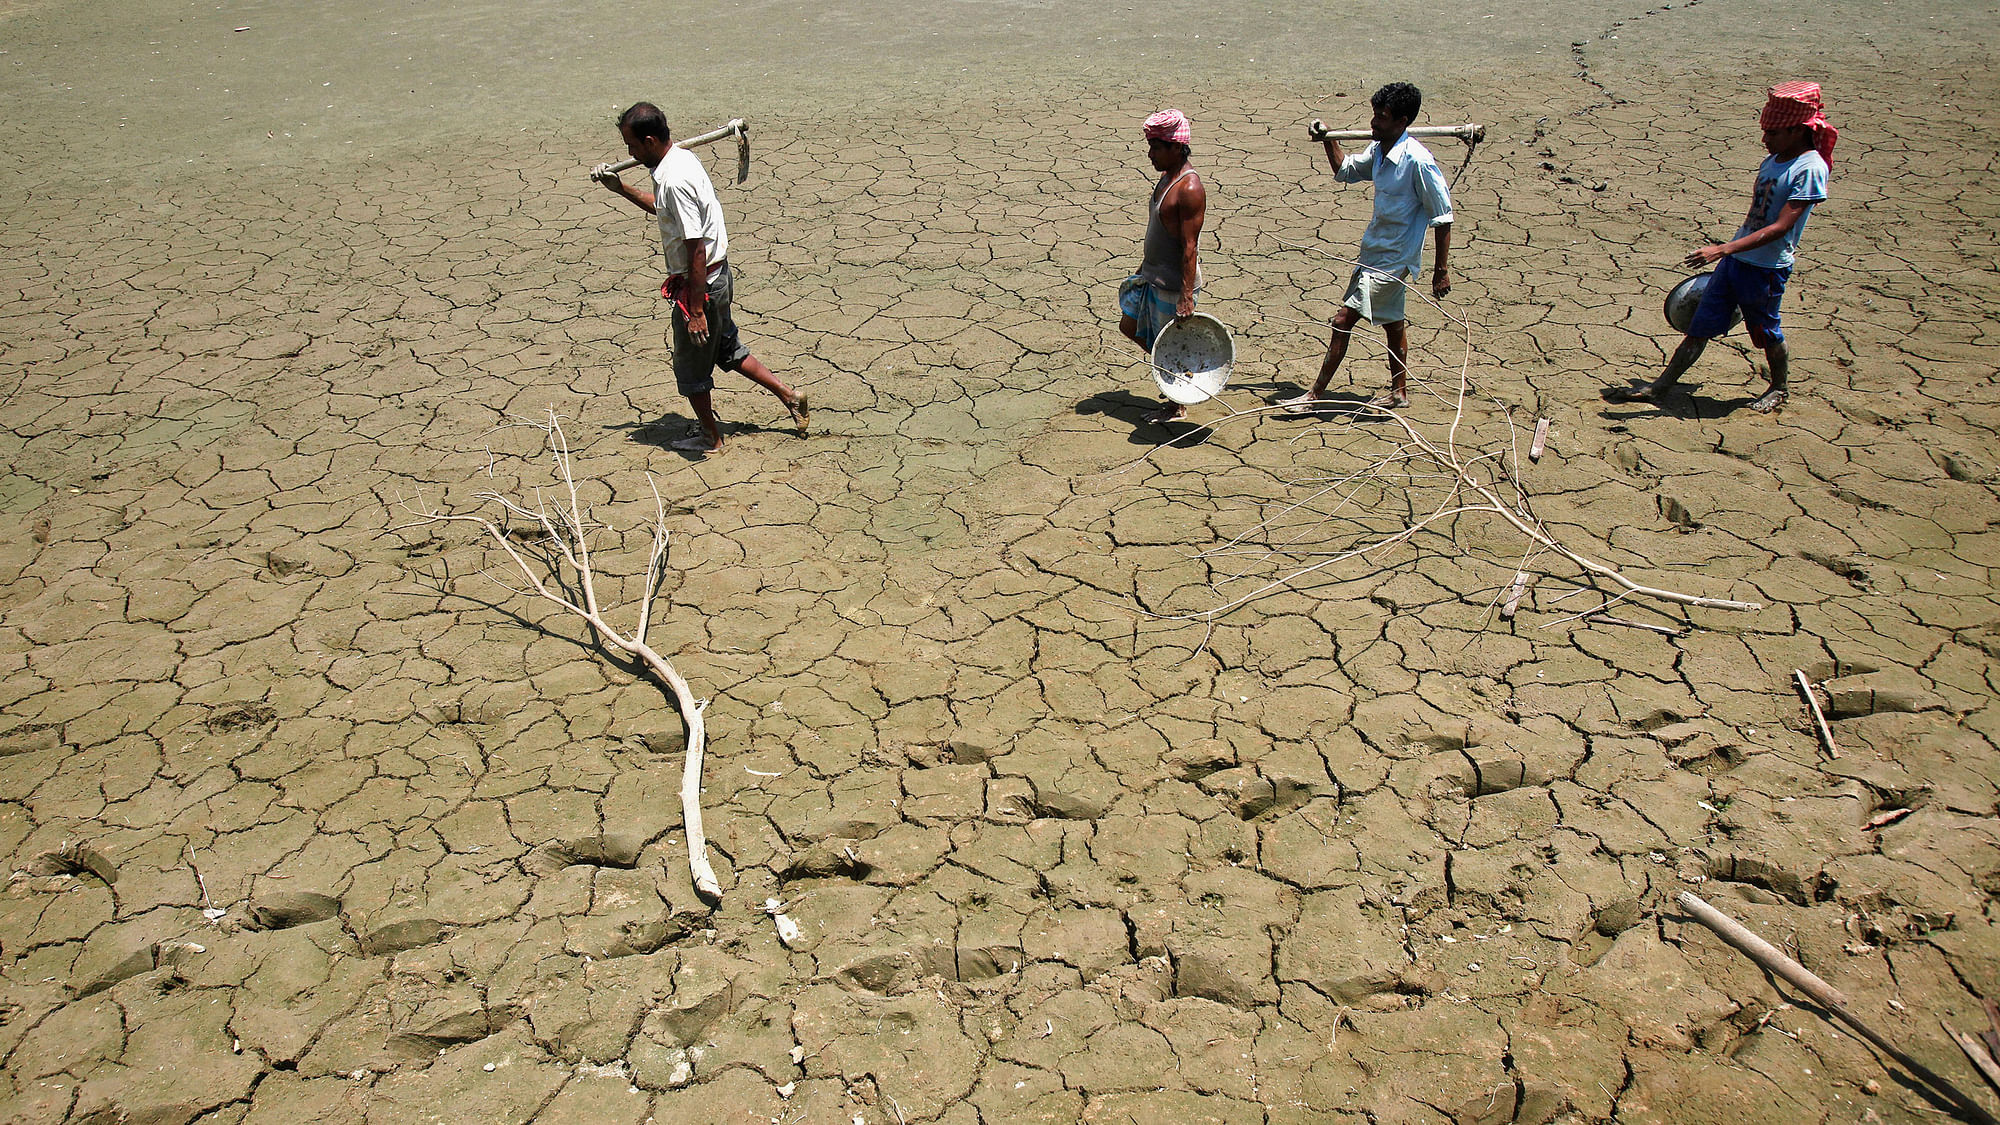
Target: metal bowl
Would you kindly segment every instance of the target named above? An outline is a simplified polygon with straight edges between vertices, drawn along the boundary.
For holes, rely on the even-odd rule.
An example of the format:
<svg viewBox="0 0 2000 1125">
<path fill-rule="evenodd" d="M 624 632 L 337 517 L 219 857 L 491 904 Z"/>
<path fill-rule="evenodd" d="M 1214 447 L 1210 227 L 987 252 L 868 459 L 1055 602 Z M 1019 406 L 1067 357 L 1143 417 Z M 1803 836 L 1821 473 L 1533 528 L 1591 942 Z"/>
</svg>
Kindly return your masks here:
<svg viewBox="0 0 2000 1125">
<path fill-rule="evenodd" d="M 1168 400 L 1181 405 L 1197 404 L 1213 397 L 1225 387 L 1232 371 L 1234 354 L 1233 338 L 1228 328 L 1215 318 L 1203 313 L 1196 313 L 1184 320 L 1169 323 L 1156 337 L 1152 351 L 1152 364 L 1157 385 Z"/>
<path fill-rule="evenodd" d="M 1670 326 L 1683 333 L 1688 333 L 1696 310 L 1713 275 L 1712 271 L 1688 277 L 1675 286 L 1666 297 L 1664 304 L 1664 315 Z M 1742 322 L 1741 308 L 1732 308 L 1730 321 L 1725 329 L 1725 333 Z"/>
</svg>

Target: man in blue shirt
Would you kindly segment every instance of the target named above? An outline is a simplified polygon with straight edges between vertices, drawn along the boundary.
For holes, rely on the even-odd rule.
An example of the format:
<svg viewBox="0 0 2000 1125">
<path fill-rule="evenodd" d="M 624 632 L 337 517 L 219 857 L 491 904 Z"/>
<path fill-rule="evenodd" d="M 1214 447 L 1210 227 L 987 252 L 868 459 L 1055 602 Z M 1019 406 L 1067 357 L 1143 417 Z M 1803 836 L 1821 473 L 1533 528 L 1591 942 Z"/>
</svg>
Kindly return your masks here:
<svg viewBox="0 0 2000 1125">
<path fill-rule="evenodd" d="M 1787 402 L 1789 355 L 1779 318 L 1781 301 L 1812 206 L 1826 197 L 1830 157 L 1837 134 L 1824 115 L 1820 86 L 1810 82 L 1788 82 L 1772 88 L 1760 121 L 1768 156 L 1759 167 L 1751 205 L 1743 223 L 1730 242 L 1700 247 L 1683 259 L 1688 267 L 1716 266 L 1683 339 L 1658 379 L 1637 387 L 1606 387 L 1601 394 L 1612 403 L 1657 402 L 1699 358 L 1709 340 L 1727 332 L 1739 307 L 1752 343 L 1764 351 L 1769 367 L 1769 390 L 1750 405 L 1761 413 L 1774 413 Z"/>
<path fill-rule="evenodd" d="M 1333 136 L 1320 134 L 1329 163 L 1341 184 L 1369 180 L 1375 182 L 1374 210 L 1361 242 L 1357 267 L 1349 282 L 1342 307 L 1335 316 L 1326 356 L 1311 391 L 1280 403 L 1288 413 L 1305 414 L 1324 408 L 1327 387 L 1344 358 L 1353 328 L 1363 318 L 1383 328 L 1390 353 L 1391 388 L 1369 402 L 1382 409 L 1408 406 L 1405 281 L 1419 274 L 1425 231 L 1437 230 L 1432 292 L 1440 300 L 1450 291 L 1448 263 L 1453 216 L 1448 189 L 1440 168 L 1428 149 L 1405 133 L 1421 108 L 1421 91 L 1408 83 L 1391 83 L 1372 95 L 1371 146 L 1350 157 Z"/>
</svg>

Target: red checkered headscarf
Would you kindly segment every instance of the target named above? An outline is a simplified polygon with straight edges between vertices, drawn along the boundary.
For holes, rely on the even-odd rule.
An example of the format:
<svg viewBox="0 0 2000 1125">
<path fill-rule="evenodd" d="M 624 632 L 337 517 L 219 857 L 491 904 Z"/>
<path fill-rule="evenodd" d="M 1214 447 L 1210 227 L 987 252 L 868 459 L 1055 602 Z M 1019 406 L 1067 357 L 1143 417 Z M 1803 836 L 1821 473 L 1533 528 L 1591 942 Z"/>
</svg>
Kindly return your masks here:
<svg viewBox="0 0 2000 1125">
<path fill-rule="evenodd" d="M 1144 135 L 1149 139 L 1160 139 L 1186 145 L 1191 142 L 1191 123 L 1179 110 L 1165 109 L 1152 115 L 1144 121 Z"/>
<path fill-rule="evenodd" d="M 1814 148 L 1829 165 L 1838 134 L 1825 115 L 1821 85 L 1807 81 L 1790 81 L 1770 88 L 1767 102 L 1760 117 L 1760 127 L 1769 129 L 1803 125 L 1812 131 Z"/>
</svg>

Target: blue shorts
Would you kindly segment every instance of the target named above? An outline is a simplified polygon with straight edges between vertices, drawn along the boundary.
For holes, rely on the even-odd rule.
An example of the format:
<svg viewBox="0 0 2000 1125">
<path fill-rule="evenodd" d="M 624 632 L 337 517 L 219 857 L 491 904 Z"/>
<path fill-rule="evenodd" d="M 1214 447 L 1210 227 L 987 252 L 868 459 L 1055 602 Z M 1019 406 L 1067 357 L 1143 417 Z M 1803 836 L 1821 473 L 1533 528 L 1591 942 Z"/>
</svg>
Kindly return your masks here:
<svg viewBox="0 0 2000 1125">
<path fill-rule="evenodd" d="M 1150 285 L 1141 276 L 1134 274 L 1121 285 L 1119 293 L 1119 304 L 1122 315 L 1133 319 L 1138 337 L 1149 349 L 1160 333 L 1177 315 L 1179 294 Z"/>
<path fill-rule="evenodd" d="M 1792 269 L 1759 267 L 1725 256 L 1718 264 L 1693 315 L 1686 335 L 1705 340 L 1724 335 L 1731 325 L 1733 311 L 1740 307 L 1752 344 L 1761 348 L 1783 343 L 1784 337 L 1779 318 L 1781 300 Z"/>
</svg>

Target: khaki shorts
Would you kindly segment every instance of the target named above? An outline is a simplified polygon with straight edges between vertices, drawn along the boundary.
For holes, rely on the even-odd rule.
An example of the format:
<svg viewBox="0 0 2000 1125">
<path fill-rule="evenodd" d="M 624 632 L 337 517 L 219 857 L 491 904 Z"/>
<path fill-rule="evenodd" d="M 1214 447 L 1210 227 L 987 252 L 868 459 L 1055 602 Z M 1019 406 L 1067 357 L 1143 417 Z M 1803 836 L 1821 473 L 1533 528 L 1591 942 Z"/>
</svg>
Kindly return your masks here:
<svg viewBox="0 0 2000 1125">
<path fill-rule="evenodd" d="M 1402 322 L 1407 319 L 1405 309 L 1407 288 L 1404 276 L 1365 266 L 1358 266 L 1352 275 L 1344 296 L 1344 306 L 1355 310 L 1365 319 L 1378 326 Z"/>
<path fill-rule="evenodd" d="M 685 397 L 711 392 L 714 386 L 713 371 L 718 368 L 735 372 L 751 354 L 741 340 L 733 318 L 733 274 L 726 260 L 709 271 L 706 315 L 710 336 L 705 344 L 696 344 L 689 333 L 687 323 L 676 304 L 670 302 L 672 322 L 669 338 L 673 352 L 672 362 L 678 390 Z"/>
</svg>

